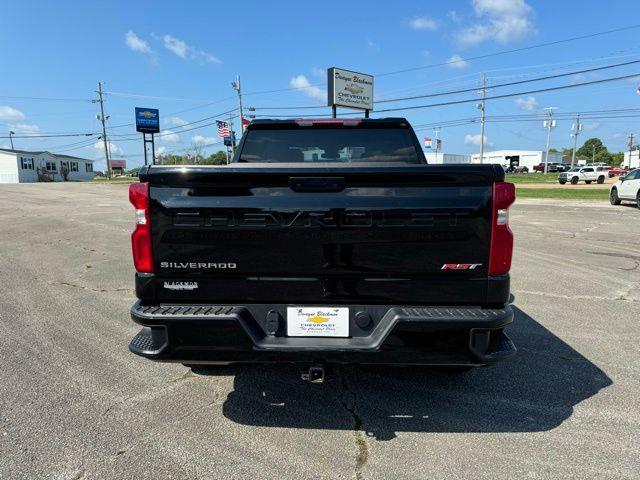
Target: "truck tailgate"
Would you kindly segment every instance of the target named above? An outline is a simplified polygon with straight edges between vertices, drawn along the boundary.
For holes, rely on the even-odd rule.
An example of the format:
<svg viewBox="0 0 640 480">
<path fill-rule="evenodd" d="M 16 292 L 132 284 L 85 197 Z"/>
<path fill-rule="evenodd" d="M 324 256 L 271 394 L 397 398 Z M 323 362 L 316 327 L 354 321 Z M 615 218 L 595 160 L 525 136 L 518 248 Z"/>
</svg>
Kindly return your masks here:
<svg viewBox="0 0 640 480">
<path fill-rule="evenodd" d="M 448 305 L 478 305 L 486 302 L 491 225 L 492 184 L 501 173 L 489 165 L 370 167 L 288 165 L 274 166 L 247 165 L 193 168 L 181 173 L 180 167 L 153 167 L 143 179 L 150 183 L 150 205 L 157 300 L 167 302 L 275 302 L 295 304 L 341 303 Z M 454 268 L 457 264 L 472 265 L 465 269 Z"/>
</svg>

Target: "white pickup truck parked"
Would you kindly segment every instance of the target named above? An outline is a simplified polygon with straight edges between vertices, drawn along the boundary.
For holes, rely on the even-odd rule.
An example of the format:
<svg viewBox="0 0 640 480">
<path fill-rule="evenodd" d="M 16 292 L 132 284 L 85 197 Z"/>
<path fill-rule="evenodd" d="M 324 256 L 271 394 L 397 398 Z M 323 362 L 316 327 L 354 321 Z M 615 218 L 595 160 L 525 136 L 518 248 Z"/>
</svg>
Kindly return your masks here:
<svg viewBox="0 0 640 480">
<path fill-rule="evenodd" d="M 604 183 L 607 173 L 607 172 L 596 167 L 589 166 L 587 167 L 574 166 L 569 171 L 558 174 L 558 180 L 560 184 L 565 184 L 568 182 L 575 184 L 583 180 L 586 184 L 590 184 L 595 181 L 600 184 Z"/>
</svg>

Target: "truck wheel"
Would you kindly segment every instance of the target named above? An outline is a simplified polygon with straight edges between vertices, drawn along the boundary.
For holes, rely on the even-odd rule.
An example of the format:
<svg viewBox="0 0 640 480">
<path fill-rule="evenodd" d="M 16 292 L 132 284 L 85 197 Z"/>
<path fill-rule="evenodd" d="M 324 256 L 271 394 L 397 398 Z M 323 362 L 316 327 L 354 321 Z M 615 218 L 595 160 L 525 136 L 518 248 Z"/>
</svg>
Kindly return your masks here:
<svg viewBox="0 0 640 480">
<path fill-rule="evenodd" d="M 559 183 L 562 185 L 566 184 L 566 180 L 559 180 Z"/>
<path fill-rule="evenodd" d="M 620 205 L 621 202 L 618 196 L 618 193 L 616 188 L 613 188 L 610 193 L 610 201 L 611 205 Z"/>
<path fill-rule="evenodd" d="M 591 181 L 586 181 L 585 179 L 585 183 L 587 184 L 591 184 L 593 182 Z"/>
<path fill-rule="evenodd" d="M 639 209 L 640 209 L 640 190 L 637 194 L 636 199 L 636 204 Z"/>
<path fill-rule="evenodd" d="M 577 178 L 579 177 L 573 177 L 571 180 L 571 184 L 575 185 L 578 184 L 579 179 Z"/>
<path fill-rule="evenodd" d="M 597 180 L 598 185 L 599 184 L 603 184 L 605 180 L 605 177 L 603 176 L 599 176 Z"/>
</svg>

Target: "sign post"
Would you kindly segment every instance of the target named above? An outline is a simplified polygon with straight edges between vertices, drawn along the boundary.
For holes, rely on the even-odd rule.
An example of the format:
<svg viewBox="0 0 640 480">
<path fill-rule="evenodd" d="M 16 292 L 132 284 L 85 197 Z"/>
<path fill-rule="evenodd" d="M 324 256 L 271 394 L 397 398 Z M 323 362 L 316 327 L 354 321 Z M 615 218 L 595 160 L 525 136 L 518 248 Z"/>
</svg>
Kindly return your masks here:
<svg viewBox="0 0 640 480">
<path fill-rule="evenodd" d="M 136 107 L 135 111 L 136 131 L 141 132 L 143 136 L 145 166 L 148 164 L 147 155 L 147 143 L 151 143 L 152 151 L 152 157 L 151 164 L 155 164 L 155 151 L 154 134 L 160 131 L 159 113 L 158 109 Z M 147 134 L 150 134 L 150 139 L 147 138 Z"/>
<path fill-rule="evenodd" d="M 334 67 L 328 68 L 328 101 L 327 105 L 332 107 L 332 116 L 336 119 L 337 111 L 337 106 L 365 110 L 365 118 L 369 118 L 369 113 L 373 108 L 373 76 L 361 73 L 341 69 Z"/>
</svg>

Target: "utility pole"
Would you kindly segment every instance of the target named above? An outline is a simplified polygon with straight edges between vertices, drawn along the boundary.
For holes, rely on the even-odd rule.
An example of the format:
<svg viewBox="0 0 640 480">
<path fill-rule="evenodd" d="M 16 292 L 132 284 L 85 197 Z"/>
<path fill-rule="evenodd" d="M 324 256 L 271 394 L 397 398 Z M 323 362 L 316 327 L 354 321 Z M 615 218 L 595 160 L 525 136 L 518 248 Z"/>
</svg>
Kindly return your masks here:
<svg viewBox="0 0 640 480">
<path fill-rule="evenodd" d="M 438 163 L 438 155 L 440 139 L 439 138 L 440 128 L 436 128 L 435 131 L 435 163 Z"/>
<path fill-rule="evenodd" d="M 577 143 L 577 140 L 578 136 L 582 129 L 582 124 L 580 124 L 580 114 L 577 114 L 576 119 L 576 123 L 572 126 L 574 141 L 573 149 L 572 154 L 571 166 L 573 167 L 575 162 Z"/>
<path fill-rule="evenodd" d="M 98 119 L 100 120 L 102 127 L 102 138 L 104 146 L 105 157 L 106 165 L 106 170 L 107 178 L 110 179 L 111 177 L 111 170 L 110 165 L 108 144 L 105 123 L 106 117 L 105 119 L 104 111 L 102 86 L 102 82 L 98 82 L 98 89 L 96 92 L 100 97 L 96 100 L 92 100 L 92 103 L 100 103 L 100 107 L 101 113 Z"/>
<path fill-rule="evenodd" d="M 235 134 L 233 130 L 233 116 L 230 112 L 229 115 L 229 128 L 231 143 L 231 150 L 232 156 L 235 152 L 235 146 L 236 148 L 235 139 Z"/>
<path fill-rule="evenodd" d="M 241 84 L 240 77 L 238 74 L 235 81 L 231 84 L 234 89 L 237 93 L 238 98 L 239 114 L 241 128 L 240 130 L 241 136 L 244 132 L 243 111 L 242 103 Z"/>
<path fill-rule="evenodd" d="M 10 130 L 9 133 L 9 137 L 11 145 L 11 149 L 14 150 L 14 146 L 12 137 L 15 133 L 14 131 Z"/>
<path fill-rule="evenodd" d="M 556 122 L 553 118 L 553 111 L 554 107 L 549 107 L 545 109 L 547 111 L 548 119 L 544 121 L 543 125 L 547 130 L 546 152 L 545 157 L 545 163 L 544 174 L 547 175 L 548 173 L 548 160 L 550 147 L 551 129 L 556 126 Z"/>
<path fill-rule="evenodd" d="M 629 133 L 628 137 L 629 139 L 628 148 L 629 146 L 629 162 L 628 167 L 631 168 L 632 153 L 633 147 L 634 134 L 633 133 Z"/>
<path fill-rule="evenodd" d="M 592 145 L 592 164 L 595 163 L 595 149 L 596 149 L 595 145 Z"/>
<path fill-rule="evenodd" d="M 481 102 L 478 106 L 481 111 L 481 123 L 480 146 L 480 164 L 484 163 L 483 162 L 484 148 L 484 141 L 485 119 L 485 109 L 486 87 L 486 74 L 483 74 L 482 81 L 482 88 L 481 92 L 482 94 L 482 98 Z"/>
</svg>

